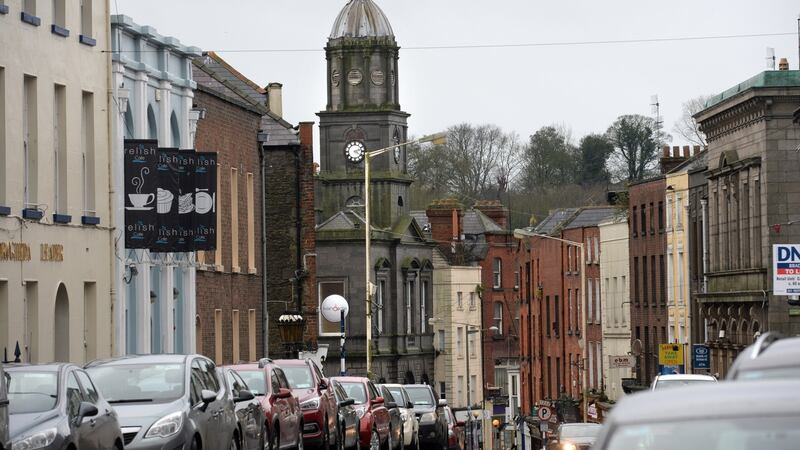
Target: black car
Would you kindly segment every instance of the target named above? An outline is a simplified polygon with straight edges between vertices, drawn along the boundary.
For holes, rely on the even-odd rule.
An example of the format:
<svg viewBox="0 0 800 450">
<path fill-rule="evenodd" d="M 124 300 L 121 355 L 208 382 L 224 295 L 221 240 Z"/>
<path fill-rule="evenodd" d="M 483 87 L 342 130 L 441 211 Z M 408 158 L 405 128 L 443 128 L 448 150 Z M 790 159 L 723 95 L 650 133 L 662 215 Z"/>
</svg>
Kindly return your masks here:
<svg viewBox="0 0 800 450">
<path fill-rule="evenodd" d="M 419 422 L 418 437 L 419 435 L 420 448 L 443 448 L 447 446 L 448 442 L 448 426 L 446 416 L 442 408 L 447 405 L 446 400 L 440 400 L 431 387 L 427 385 L 404 385 L 412 403 L 414 412 Z"/>
<path fill-rule="evenodd" d="M 331 381 L 332 390 L 337 403 L 337 414 L 338 418 L 337 427 L 338 438 L 337 441 L 339 450 L 350 450 L 359 448 L 359 424 L 360 420 L 358 411 L 354 406 L 356 401 L 352 398 L 349 398 L 347 394 L 339 383 L 335 381 Z"/>
<path fill-rule="evenodd" d="M 98 387 L 118 413 L 126 449 L 235 449 L 238 444 L 236 417 L 232 400 L 227 397 L 212 361 L 202 355 L 149 355 L 145 356 L 128 356 L 90 363 L 87 368 Z"/>
<path fill-rule="evenodd" d="M 9 450 L 11 447 L 11 443 L 9 431 L 9 421 L 7 388 L 10 381 L 10 376 L 6 375 L 3 369 L 2 363 L 0 363 L 0 450 Z"/>
<path fill-rule="evenodd" d="M 398 402 L 388 388 L 383 385 L 377 385 L 378 388 L 381 395 L 384 399 L 384 405 L 389 410 L 391 422 L 389 450 L 394 450 L 397 448 L 401 448 L 403 443 L 403 429 L 404 423 Z"/>
<path fill-rule="evenodd" d="M 780 379 L 800 379 L 800 337 L 783 337 L 777 333 L 768 332 L 763 334 L 750 346 L 740 353 L 729 370 L 726 379 L 730 381 Z"/>
<path fill-rule="evenodd" d="M 224 382 L 225 395 L 234 403 L 237 421 L 237 425 L 240 448 L 247 450 L 264 449 L 267 437 L 267 433 L 264 415 L 261 405 L 242 378 L 236 371 L 229 368 L 217 368 L 219 375 Z"/>
<path fill-rule="evenodd" d="M 66 364 L 16 365 L 5 368 L 8 377 L 9 420 L 12 449 L 46 449 L 55 450 L 74 448 L 82 450 L 123 449 L 123 440 L 117 416 L 113 409 L 98 391 L 87 373 L 76 365 Z"/>
</svg>

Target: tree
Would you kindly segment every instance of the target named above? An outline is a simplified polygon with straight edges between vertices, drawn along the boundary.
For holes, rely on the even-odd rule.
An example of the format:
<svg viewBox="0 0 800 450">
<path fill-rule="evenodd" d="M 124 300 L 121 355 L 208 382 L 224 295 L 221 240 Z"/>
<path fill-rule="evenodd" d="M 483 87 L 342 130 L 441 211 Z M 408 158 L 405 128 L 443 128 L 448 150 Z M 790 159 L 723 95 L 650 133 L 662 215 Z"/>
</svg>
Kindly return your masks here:
<svg viewBox="0 0 800 450">
<path fill-rule="evenodd" d="M 605 136 L 597 134 L 591 134 L 583 137 L 580 142 L 578 152 L 580 156 L 577 182 L 585 186 L 594 184 L 607 183 L 610 179 L 610 175 L 606 166 L 607 160 L 614 150 L 613 146 Z"/>
<path fill-rule="evenodd" d="M 669 137 L 662 133 L 654 119 L 640 115 L 622 115 L 607 130 L 606 137 L 615 150 L 611 155 L 610 162 L 615 175 L 619 178 L 629 181 L 635 181 L 643 179 L 654 169 L 659 157 L 659 148 L 663 142 L 669 141 Z"/>
<path fill-rule="evenodd" d="M 704 109 L 707 102 L 711 96 L 702 95 L 687 101 L 682 104 L 682 115 L 675 123 L 673 127 L 673 131 L 686 142 L 703 147 L 707 145 L 706 135 L 700 130 L 699 125 L 696 121 L 693 116 Z"/>
<path fill-rule="evenodd" d="M 535 134 L 531 136 L 528 144 L 522 154 L 523 164 L 522 184 L 524 189 L 540 192 L 545 191 L 549 187 L 562 185 L 571 183 L 575 178 L 576 160 L 574 147 L 570 145 L 564 131 L 558 129 L 554 126 L 547 126 L 538 130 Z"/>
</svg>

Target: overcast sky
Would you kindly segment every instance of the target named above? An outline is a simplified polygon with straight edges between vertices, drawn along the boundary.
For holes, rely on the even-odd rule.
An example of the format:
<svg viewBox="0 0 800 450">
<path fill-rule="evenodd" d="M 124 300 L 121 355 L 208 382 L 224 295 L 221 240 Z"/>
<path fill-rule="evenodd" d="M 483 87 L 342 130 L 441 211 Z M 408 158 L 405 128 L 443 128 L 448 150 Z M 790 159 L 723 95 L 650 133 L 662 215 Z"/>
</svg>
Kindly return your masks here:
<svg viewBox="0 0 800 450">
<path fill-rule="evenodd" d="M 797 19 L 800 8 L 798 0 L 669 0 L 665 1 L 621 0 L 375 0 L 387 15 L 401 47 L 419 47 L 500 44 L 529 44 L 777 33 L 795 33 L 782 36 L 664 42 L 436 50 L 400 49 L 400 98 L 403 109 L 411 114 L 409 134 L 418 136 L 439 131 L 459 122 L 493 123 L 526 138 L 542 126 L 560 122 L 572 128 L 576 140 L 586 133 L 603 132 L 618 115 L 635 113 L 651 115 L 650 96 L 658 94 L 666 130 L 680 117 L 681 102 L 699 95 L 717 93 L 765 70 L 765 48 L 774 47 L 777 58 L 787 57 L 794 71 L 798 62 Z M 112 13 L 129 14 L 137 24 L 154 26 L 160 34 L 177 37 L 183 44 L 217 51 L 233 66 L 260 85 L 276 81 L 284 84 L 284 117 L 292 123 L 317 120 L 315 114 L 326 106 L 326 83 L 324 47 L 332 25 L 345 0 L 111 0 Z M 315 49 L 319 51 L 281 52 L 235 52 L 231 50 Z"/>
</svg>

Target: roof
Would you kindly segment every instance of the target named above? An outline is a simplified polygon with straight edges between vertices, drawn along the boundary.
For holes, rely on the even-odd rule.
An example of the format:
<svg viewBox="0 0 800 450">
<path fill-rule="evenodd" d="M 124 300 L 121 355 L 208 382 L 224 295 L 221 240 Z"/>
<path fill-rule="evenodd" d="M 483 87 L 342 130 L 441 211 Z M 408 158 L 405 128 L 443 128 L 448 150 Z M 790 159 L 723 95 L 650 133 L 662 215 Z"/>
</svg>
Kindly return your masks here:
<svg viewBox="0 0 800 450">
<path fill-rule="evenodd" d="M 178 39 L 170 36 L 164 36 L 158 33 L 155 28 L 148 26 L 143 26 L 135 23 L 131 17 L 124 15 L 111 15 L 110 21 L 112 28 L 119 28 L 125 30 L 130 34 L 153 44 L 169 48 L 169 51 L 189 57 L 201 55 L 201 49 L 194 46 L 183 46 Z"/>
<path fill-rule="evenodd" d="M 705 109 L 708 109 L 728 99 L 748 90 L 762 88 L 789 87 L 800 87 L 800 71 L 796 70 L 773 70 L 760 73 L 751 78 L 736 85 L 728 89 L 721 93 L 711 97 L 705 104 Z M 701 110 L 697 115 L 703 114 Z"/>
<path fill-rule="evenodd" d="M 565 224 L 564 229 L 571 229 L 598 226 L 600 223 L 605 222 L 613 218 L 618 212 L 618 208 L 610 206 L 604 206 L 602 207 L 587 207 L 581 208 L 577 215 L 576 214 L 572 220 Z"/>
<path fill-rule="evenodd" d="M 365 37 L 393 37 L 394 33 L 388 19 L 381 9 L 371 0 L 350 0 L 344 7 L 335 21 L 330 35 L 330 39 L 336 39 L 346 37 L 352 37 L 356 38 Z"/>
<path fill-rule="evenodd" d="M 102 360 L 93 361 L 86 367 L 94 367 L 104 365 L 129 365 L 146 364 L 175 363 L 185 363 L 188 358 L 199 355 L 165 354 L 155 354 L 151 355 L 130 355 Z"/>
<path fill-rule="evenodd" d="M 479 210 L 474 208 L 465 212 L 463 221 L 464 233 L 467 234 L 483 234 L 487 232 L 495 232 L 504 231 L 496 222 Z"/>
<path fill-rule="evenodd" d="M 531 230 L 539 234 L 551 234 L 561 229 L 565 223 L 571 219 L 579 210 L 579 208 L 562 208 L 549 212 L 551 213 Z"/>
<path fill-rule="evenodd" d="M 786 415 L 797 416 L 800 402 L 800 384 L 794 380 L 780 380 L 775 381 L 708 383 L 667 390 L 643 392 L 625 396 L 612 410 L 608 421 L 617 424 L 651 423 L 673 421 L 688 421 L 700 419 L 732 417 L 742 417 L 747 418 L 774 415 Z"/>
</svg>

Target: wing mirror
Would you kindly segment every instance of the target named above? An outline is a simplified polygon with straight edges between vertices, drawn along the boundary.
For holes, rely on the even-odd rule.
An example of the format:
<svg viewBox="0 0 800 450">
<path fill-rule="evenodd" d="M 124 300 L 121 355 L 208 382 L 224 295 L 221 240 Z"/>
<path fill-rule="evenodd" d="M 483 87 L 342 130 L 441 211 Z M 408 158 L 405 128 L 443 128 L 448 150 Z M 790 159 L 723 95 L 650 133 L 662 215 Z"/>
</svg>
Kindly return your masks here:
<svg viewBox="0 0 800 450">
<path fill-rule="evenodd" d="M 247 390 L 242 390 L 238 392 L 238 396 L 233 400 L 237 403 L 253 400 L 255 397 L 253 393 L 251 391 Z"/>
<path fill-rule="evenodd" d="M 326 380 L 324 379 L 320 380 L 320 381 L 318 386 L 319 390 L 324 390 L 328 389 L 328 384 Z"/>
<path fill-rule="evenodd" d="M 408 403 L 407 401 L 406 408 L 408 409 L 412 409 L 414 407 L 414 403 L 410 401 Z"/>
<path fill-rule="evenodd" d="M 371 404 L 376 405 L 384 404 L 384 398 L 380 396 L 378 396 L 371 401 Z"/>
<path fill-rule="evenodd" d="M 88 402 L 81 402 L 79 407 L 77 421 L 79 424 L 83 419 L 87 417 L 93 417 L 98 415 L 98 411 L 97 407 L 93 404 Z"/>
<path fill-rule="evenodd" d="M 284 388 L 280 388 L 279 391 L 275 395 L 277 398 L 282 399 L 290 398 L 292 396 L 292 392 L 288 389 Z"/>
<path fill-rule="evenodd" d="M 440 399 L 438 402 L 438 406 L 441 407 L 447 406 L 448 404 L 446 399 Z"/>
<path fill-rule="evenodd" d="M 393 402 L 388 402 L 384 404 L 386 405 L 385 406 L 390 409 L 397 408 L 397 403 Z"/>
<path fill-rule="evenodd" d="M 215 400 L 218 394 L 214 392 L 209 390 L 202 390 L 201 393 L 201 399 L 204 404 L 207 405 Z"/>
<path fill-rule="evenodd" d="M 352 398 L 348 398 L 339 402 L 338 403 L 338 407 L 340 408 L 353 405 L 355 404 L 355 400 Z"/>
</svg>

